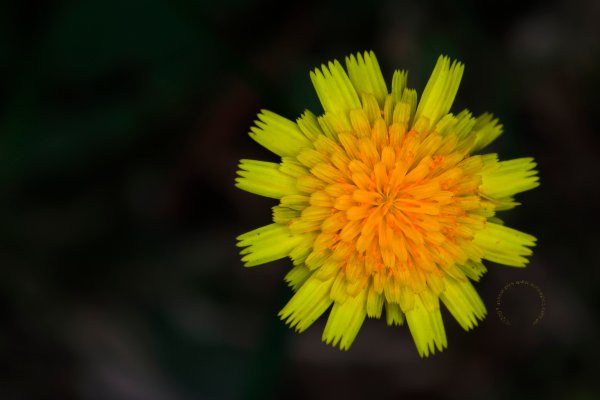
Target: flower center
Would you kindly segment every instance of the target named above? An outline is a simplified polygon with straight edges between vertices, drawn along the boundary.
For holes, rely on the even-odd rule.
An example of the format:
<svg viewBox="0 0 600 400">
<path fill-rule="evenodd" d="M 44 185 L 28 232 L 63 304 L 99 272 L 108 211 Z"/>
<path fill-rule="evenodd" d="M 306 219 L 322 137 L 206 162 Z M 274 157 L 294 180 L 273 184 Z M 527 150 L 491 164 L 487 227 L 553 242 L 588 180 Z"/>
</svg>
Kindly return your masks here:
<svg viewBox="0 0 600 400">
<path fill-rule="evenodd" d="M 351 288 L 350 282 L 357 282 L 357 289 L 364 287 L 371 278 L 376 291 L 381 292 L 387 283 L 411 287 L 415 293 L 423 289 L 427 281 L 456 272 L 456 265 L 481 256 L 471 243 L 474 232 L 482 228 L 486 219 L 482 212 L 488 205 L 476 194 L 481 181 L 478 173 L 482 165 L 481 156 L 468 157 L 469 146 L 457 146 L 458 138 L 452 134 L 443 136 L 435 132 L 420 132 L 415 129 L 405 133 L 394 124 L 388 128 L 381 119 L 373 128 L 370 135 L 360 135 L 356 132 L 338 133 L 338 142 L 324 135 L 315 138 L 314 149 L 305 149 L 296 157 L 300 164 L 297 181 L 298 189 L 307 195 L 300 199 L 282 197 L 281 207 L 294 211 L 286 221 L 294 234 L 313 234 L 314 241 L 305 262 L 309 269 L 321 268 L 317 272 L 325 277 L 338 272 Z M 282 211 L 276 208 L 274 218 Z M 303 209 L 302 202 L 308 203 Z"/>
</svg>

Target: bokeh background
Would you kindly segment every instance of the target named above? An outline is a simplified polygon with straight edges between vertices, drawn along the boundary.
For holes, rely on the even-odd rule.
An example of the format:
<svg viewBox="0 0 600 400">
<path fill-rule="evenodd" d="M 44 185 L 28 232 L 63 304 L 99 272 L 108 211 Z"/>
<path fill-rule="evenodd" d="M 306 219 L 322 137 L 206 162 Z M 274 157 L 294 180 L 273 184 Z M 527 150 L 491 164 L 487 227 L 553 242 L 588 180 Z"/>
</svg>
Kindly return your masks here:
<svg viewBox="0 0 600 400">
<path fill-rule="evenodd" d="M 598 133 L 600 2 L 594 0 L 518 2 L 321 1 L 227 0 L 208 2 L 154 0 L 6 1 L 0 5 L 0 352 L 0 399 L 109 399 L 160 400 L 272 398 L 301 399 L 567 398 L 598 399 L 599 309 Z M 489 271 L 477 286 L 490 313 L 477 329 L 465 334 L 447 312 L 443 313 L 450 348 L 428 359 L 419 359 L 406 327 L 388 328 L 382 320 L 367 320 L 351 350 L 345 353 L 320 343 L 323 318 L 301 336 L 288 329 L 275 315 L 292 294 L 282 280 L 291 263 L 286 260 L 251 269 L 243 268 L 234 244 L 236 235 L 269 222 L 271 201 L 234 189 L 233 182 L 239 158 L 276 159 L 246 135 L 261 107 L 295 119 L 305 108 L 321 112 L 309 79 L 309 70 L 330 59 L 368 48 L 375 51 L 388 79 L 396 67 L 409 69 L 409 84 L 420 92 L 440 52 L 466 62 L 466 72 L 453 110 L 493 111 L 505 125 L 505 132 L 491 148 L 505 159 L 531 155 L 538 160 L 542 187 L 519 196 L 524 205 L 503 215 L 510 225 L 536 235 L 540 240 L 528 269 L 515 269 L 488 263 Z M 502 313 L 514 323 L 506 326 L 494 309 L 502 292 Z M 530 324 L 542 310 L 544 314 L 537 326 Z M 506 286 L 523 279 L 527 284 Z"/>
</svg>

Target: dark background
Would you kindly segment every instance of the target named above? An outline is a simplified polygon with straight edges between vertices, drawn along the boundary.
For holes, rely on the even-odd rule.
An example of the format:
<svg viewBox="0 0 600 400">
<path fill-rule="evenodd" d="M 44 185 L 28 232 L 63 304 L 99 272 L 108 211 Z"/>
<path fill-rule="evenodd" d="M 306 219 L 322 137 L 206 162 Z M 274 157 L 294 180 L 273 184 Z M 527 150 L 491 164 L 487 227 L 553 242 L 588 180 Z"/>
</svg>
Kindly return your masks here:
<svg viewBox="0 0 600 400">
<path fill-rule="evenodd" d="M 517 1 L 487 2 L 305 1 L 294 4 L 278 1 L 221 0 L 217 2 L 92 0 L 1 2 L 0 13 L 0 399 L 140 399 L 157 400 L 265 398 L 314 399 L 554 398 L 593 399 L 600 394 L 597 381 L 599 284 L 598 181 L 598 123 L 600 2 L 594 0 L 521 2 Z M 281 280 L 291 264 L 287 259 L 249 270 L 242 267 L 233 238 L 244 231 L 269 223 L 271 201 L 233 188 L 236 165 L 240 158 L 276 159 L 246 136 L 257 112 L 264 107 L 294 120 L 305 108 L 321 112 L 308 75 L 309 70 L 330 59 L 373 48 L 389 81 L 394 68 L 409 68 L 409 85 L 421 92 L 438 55 L 443 52 L 466 62 L 466 72 L 453 110 L 492 111 L 502 120 L 506 131 L 491 148 L 504 159 L 532 155 L 539 163 L 542 187 L 518 196 L 524 205 L 503 215 L 509 225 L 536 235 L 540 241 L 526 270 L 488 264 L 489 272 L 476 287 L 488 308 L 488 317 L 472 332 L 463 332 L 447 312 L 443 312 L 450 348 L 428 359 L 419 359 L 407 327 L 388 328 L 382 320 L 367 320 L 351 350 L 345 353 L 321 343 L 323 318 L 301 336 L 286 327 L 275 315 L 292 294 Z M 513 322 L 505 326 L 494 307 L 501 292 L 501 312 Z M 542 310 L 545 314 L 536 326 L 530 324 Z"/>
</svg>

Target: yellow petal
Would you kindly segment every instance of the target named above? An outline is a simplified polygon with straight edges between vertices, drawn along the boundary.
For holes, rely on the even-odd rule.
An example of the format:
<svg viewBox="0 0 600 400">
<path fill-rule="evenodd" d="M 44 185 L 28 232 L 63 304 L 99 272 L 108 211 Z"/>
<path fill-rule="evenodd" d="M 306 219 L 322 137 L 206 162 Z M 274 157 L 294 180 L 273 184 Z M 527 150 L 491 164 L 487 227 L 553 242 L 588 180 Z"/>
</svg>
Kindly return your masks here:
<svg viewBox="0 0 600 400">
<path fill-rule="evenodd" d="M 236 180 L 236 186 L 241 189 L 260 195 L 273 198 L 280 198 L 286 195 L 297 194 L 296 181 L 293 177 L 281 172 L 279 165 L 275 163 L 252 160 L 241 160 L 239 166 L 238 174 L 239 176 Z"/>
<path fill-rule="evenodd" d="M 310 75 L 312 81 L 320 101 L 326 113 L 331 112 L 335 114 L 346 116 L 350 110 L 360 108 L 361 106 L 357 93 L 345 71 L 339 62 L 329 62 L 328 66 L 322 65 L 321 69 L 315 69 Z"/>
<path fill-rule="evenodd" d="M 369 285 L 367 297 L 366 310 L 369 317 L 375 318 L 379 318 L 381 315 L 384 301 L 384 297 L 382 293 L 377 293 L 373 285 Z"/>
<path fill-rule="evenodd" d="M 482 178 L 482 183 L 480 187 L 480 192 L 487 197 L 494 199 L 503 199 L 514 195 L 514 194 L 529 190 L 539 186 L 539 178 L 537 175 L 538 171 L 534 169 L 537 165 L 532 158 L 521 158 L 499 162 L 493 159 L 487 159 L 485 167 L 481 174 Z"/>
<path fill-rule="evenodd" d="M 323 281 L 316 278 L 313 275 L 304 283 L 286 305 L 279 313 L 280 318 L 290 325 L 290 327 L 295 327 L 298 332 L 304 331 L 326 311 L 332 303 L 329 294 L 334 278 Z"/>
<path fill-rule="evenodd" d="M 241 251 L 242 259 L 247 267 L 254 266 L 283 258 L 289 255 L 290 251 L 304 239 L 301 235 L 292 235 L 287 225 L 271 224 L 238 236 L 238 241 L 237 246 L 246 248 Z"/>
<path fill-rule="evenodd" d="M 285 276 L 285 280 L 294 291 L 297 291 L 306 281 L 311 275 L 313 272 L 304 265 L 295 265 Z"/>
<path fill-rule="evenodd" d="M 393 75 L 392 82 L 392 94 L 391 92 L 393 103 L 396 104 L 402 100 L 403 94 L 406 88 L 408 75 L 407 71 L 403 70 L 395 70 Z"/>
<path fill-rule="evenodd" d="M 396 325 L 403 325 L 404 321 L 404 314 L 400 308 L 399 304 L 387 302 L 385 303 L 386 315 L 386 321 L 387 325 L 391 326 Z"/>
<path fill-rule="evenodd" d="M 442 301 L 464 330 L 468 330 L 477 325 L 477 319 L 482 320 L 486 314 L 486 309 L 481 299 L 469 281 L 459 281 L 447 276 L 445 279 L 445 290 L 440 297 Z"/>
<path fill-rule="evenodd" d="M 485 113 L 478 117 L 472 131 L 476 137 L 475 144 L 472 151 L 477 151 L 485 147 L 495 140 L 503 131 L 503 126 L 500 124 L 498 118 L 494 119 L 492 114 Z"/>
<path fill-rule="evenodd" d="M 440 55 L 430 78 L 425 88 L 415 114 L 415 121 L 419 121 L 421 117 L 427 118 L 431 126 L 435 125 L 442 116 L 448 113 L 456 95 L 462 76 L 464 69 L 464 65 L 456 60 L 452 62 L 448 57 Z"/>
<path fill-rule="evenodd" d="M 310 146 L 311 142 L 308 139 L 302 132 L 296 123 L 267 110 L 263 110 L 258 116 L 259 120 L 255 121 L 256 126 L 251 128 L 250 136 L 258 143 L 279 156 L 295 156 L 302 148 Z"/>
<path fill-rule="evenodd" d="M 341 350 L 347 350 L 354 340 L 366 316 L 366 307 L 367 289 L 365 288 L 354 297 L 349 297 L 343 302 L 335 303 L 330 313 L 326 326 L 324 330 L 322 339 L 328 344 L 335 346 L 339 345 Z"/>
<path fill-rule="evenodd" d="M 406 312 L 406 319 L 411 333 L 420 356 L 427 356 L 434 353 L 436 348 L 441 352 L 447 345 L 447 341 L 445 331 L 440 312 L 439 306 L 433 311 L 428 311 L 422 302 L 419 296 L 415 296 L 414 306 L 411 311 Z"/>
<path fill-rule="evenodd" d="M 352 55 L 346 58 L 346 64 L 351 82 L 359 94 L 373 94 L 382 108 L 385 98 L 388 93 L 386 84 L 377 61 L 376 55 L 372 52 L 365 52 L 363 57 L 359 52 L 356 56 Z"/>
<path fill-rule="evenodd" d="M 302 132 L 310 141 L 314 141 L 318 136 L 324 134 L 319 124 L 316 116 L 311 112 L 307 110 L 303 114 L 300 118 L 297 119 L 297 124 L 299 128 Z"/>
<path fill-rule="evenodd" d="M 528 262 L 527 256 L 532 254 L 530 247 L 534 246 L 536 241 L 535 237 L 511 228 L 493 223 L 487 222 L 484 228 L 476 233 L 472 242 L 483 250 L 485 259 L 495 262 L 511 266 L 520 267 L 524 267 Z"/>
</svg>

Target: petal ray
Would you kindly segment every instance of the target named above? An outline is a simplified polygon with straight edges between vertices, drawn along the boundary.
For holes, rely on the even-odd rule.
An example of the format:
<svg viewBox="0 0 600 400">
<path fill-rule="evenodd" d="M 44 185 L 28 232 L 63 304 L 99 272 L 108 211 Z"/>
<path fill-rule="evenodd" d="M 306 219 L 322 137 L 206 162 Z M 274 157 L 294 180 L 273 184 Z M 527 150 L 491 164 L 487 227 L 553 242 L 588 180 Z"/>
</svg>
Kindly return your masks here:
<svg viewBox="0 0 600 400">
<path fill-rule="evenodd" d="M 279 164 L 253 160 L 241 160 L 239 166 L 238 174 L 239 176 L 236 180 L 236 187 L 265 197 L 278 198 L 288 195 L 299 194 L 296 185 L 296 181 L 293 177 L 281 172 Z"/>
<path fill-rule="evenodd" d="M 252 127 L 249 136 L 261 145 L 279 156 L 295 156 L 302 148 L 311 146 L 311 142 L 307 138 L 300 129 L 297 124 L 285 118 L 267 110 L 262 110 L 258 116 L 259 120 L 255 121 L 256 126 Z"/>
<path fill-rule="evenodd" d="M 491 222 L 488 222 L 484 228 L 475 234 L 473 242 L 481 248 L 484 252 L 483 258 L 495 262 L 511 266 L 520 267 L 524 267 L 528 262 L 527 256 L 532 254 L 530 247 L 534 246 L 536 241 L 535 237 L 511 228 Z"/>
<path fill-rule="evenodd" d="M 315 69 L 310 75 L 312 81 L 320 101 L 326 113 L 331 112 L 345 117 L 350 110 L 360 108 L 361 105 L 355 89 L 346 73 L 339 62 L 330 62 L 328 66 L 322 65 L 321 69 Z"/>
<path fill-rule="evenodd" d="M 347 350 L 354 340 L 366 316 L 366 307 L 367 289 L 362 289 L 359 294 L 354 297 L 348 297 L 345 302 L 335 302 L 323 333 L 323 341 L 334 346 L 339 345 L 341 350 Z"/>
<path fill-rule="evenodd" d="M 324 281 L 317 278 L 313 275 L 304 283 L 286 305 L 279 313 L 280 318 L 285 321 L 299 332 L 306 330 L 310 326 L 328 309 L 332 302 L 329 293 L 334 279 L 333 277 Z"/>
<path fill-rule="evenodd" d="M 435 66 L 431 76 L 425 88 L 415 114 L 415 121 L 418 121 L 422 116 L 429 120 L 431 125 L 436 124 L 439 119 L 449 111 L 457 93 L 464 69 L 464 65 L 456 61 L 451 62 L 449 58 L 445 56 L 440 56 Z"/>
<path fill-rule="evenodd" d="M 418 352 L 421 357 L 426 357 L 435 352 L 435 349 L 442 351 L 448 345 L 439 307 L 439 302 L 436 310 L 430 312 L 426 309 L 419 296 L 415 296 L 414 306 L 412 310 L 406 312 L 406 318 L 411 333 L 414 339 Z"/>
<path fill-rule="evenodd" d="M 276 224 L 270 224 L 238 236 L 237 247 L 246 247 L 241 252 L 243 261 L 247 267 L 255 266 L 283 258 L 289 255 L 293 248 L 303 241 L 303 237 L 299 235 L 292 235 L 288 227 L 284 225 Z"/>
<path fill-rule="evenodd" d="M 383 107 L 384 101 L 388 93 L 387 87 L 381 71 L 375 54 L 372 52 L 365 52 L 364 55 L 357 53 L 356 56 L 352 55 L 346 57 L 346 64 L 350 80 L 358 93 L 373 94 L 377 100 L 379 106 Z"/>
</svg>

